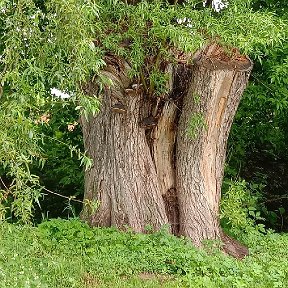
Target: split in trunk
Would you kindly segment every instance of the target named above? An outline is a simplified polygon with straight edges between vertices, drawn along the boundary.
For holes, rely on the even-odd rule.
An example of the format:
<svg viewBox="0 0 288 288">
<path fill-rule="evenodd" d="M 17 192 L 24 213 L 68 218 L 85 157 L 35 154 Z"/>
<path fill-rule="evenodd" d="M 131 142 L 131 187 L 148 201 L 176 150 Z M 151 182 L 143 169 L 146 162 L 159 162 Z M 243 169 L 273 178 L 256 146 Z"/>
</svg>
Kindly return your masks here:
<svg viewBox="0 0 288 288">
<path fill-rule="evenodd" d="M 224 243 L 224 251 L 236 257 L 242 257 L 247 254 L 247 250 L 234 240 L 222 233 L 219 224 L 219 206 L 227 140 L 233 118 L 250 73 L 252 64 L 248 58 L 241 56 L 235 48 L 229 57 L 219 45 L 212 44 L 196 54 L 189 65 L 182 59 L 176 64 L 166 64 L 166 72 L 170 77 L 166 94 L 156 97 L 144 90 L 140 83 L 135 83 L 128 77 L 129 65 L 122 59 L 110 55 L 106 60 L 107 66 L 102 73 L 114 83 L 110 87 L 106 87 L 101 99 L 101 110 L 94 118 L 82 119 L 82 123 L 85 148 L 95 164 L 85 175 L 85 199 L 98 200 L 101 206 L 94 214 L 85 206 L 81 216 L 92 225 L 124 227 L 126 225 L 138 232 L 144 232 L 147 225 L 157 229 L 166 224 L 170 224 L 171 232 L 176 235 L 183 235 L 191 238 L 195 245 L 201 246 L 204 239 L 222 239 Z"/>
</svg>

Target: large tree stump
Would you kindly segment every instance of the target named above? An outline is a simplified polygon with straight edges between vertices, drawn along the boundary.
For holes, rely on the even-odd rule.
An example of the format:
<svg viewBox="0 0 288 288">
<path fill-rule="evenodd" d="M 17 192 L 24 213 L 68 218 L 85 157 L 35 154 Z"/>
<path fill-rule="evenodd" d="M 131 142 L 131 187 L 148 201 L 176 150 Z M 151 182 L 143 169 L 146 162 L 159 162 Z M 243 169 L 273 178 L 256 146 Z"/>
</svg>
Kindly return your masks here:
<svg viewBox="0 0 288 288">
<path fill-rule="evenodd" d="M 190 64 L 184 59 L 179 60 L 178 64 L 167 64 L 165 70 L 170 76 L 167 86 L 167 93 L 156 97 L 144 90 L 141 84 L 128 78 L 129 65 L 122 59 L 111 55 L 106 59 L 107 67 L 102 73 L 114 83 L 106 87 L 101 97 L 101 111 L 94 118 L 82 119 L 85 148 L 94 161 L 94 166 L 85 174 L 85 199 L 99 200 L 100 208 L 94 214 L 85 206 L 81 216 L 92 225 L 125 227 L 126 225 L 138 232 L 144 232 L 146 224 L 158 229 L 165 224 L 170 224 L 172 233 L 189 237 L 199 247 L 205 239 L 223 239 L 225 251 L 237 257 L 243 257 L 248 251 L 223 233 L 219 226 L 219 206 L 227 141 L 231 125 L 242 94 L 246 86 L 252 66 L 250 59 L 241 55 L 235 48 L 228 55 L 219 45 L 213 44 L 195 54 Z"/>
</svg>

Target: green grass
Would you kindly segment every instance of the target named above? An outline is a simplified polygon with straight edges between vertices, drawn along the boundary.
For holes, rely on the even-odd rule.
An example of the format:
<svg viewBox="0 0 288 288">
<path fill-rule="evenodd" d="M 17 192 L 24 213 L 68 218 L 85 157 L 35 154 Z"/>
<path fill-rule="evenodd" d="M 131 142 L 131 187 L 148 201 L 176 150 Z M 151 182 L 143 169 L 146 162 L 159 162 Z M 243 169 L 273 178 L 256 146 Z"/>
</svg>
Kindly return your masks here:
<svg viewBox="0 0 288 288">
<path fill-rule="evenodd" d="M 60 288 L 69 287 L 112 287 L 218 287 L 288 287 L 288 236 L 271 233 L 267 235 L 256 234 L 246 239 L 250 246 L 251 255 L 242 261 L 225 256 L 218 251 L 211 250 L 208 245 L 205 251 L 196 250 L 188 241 L 167 234 L 164 230 L 153 234 L 135 234 L 131 232 L 120 232 L 113 228 L 90 228 L 77 220 L 53 220 L 43 223 L 37 227 L 25 226 L 18 226 L 2 222 L 0 229 L 0 288 L 44 287 Z"/>
</svg>

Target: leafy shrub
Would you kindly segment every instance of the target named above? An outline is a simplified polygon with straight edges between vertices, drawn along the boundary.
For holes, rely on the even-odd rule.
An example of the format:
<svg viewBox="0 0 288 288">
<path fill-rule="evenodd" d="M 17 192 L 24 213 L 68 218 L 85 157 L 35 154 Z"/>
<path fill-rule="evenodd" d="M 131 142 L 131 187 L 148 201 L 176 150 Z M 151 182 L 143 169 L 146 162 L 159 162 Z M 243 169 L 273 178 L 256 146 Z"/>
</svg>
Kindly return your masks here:
<svg viewBox="0 0 288 288">
<path fill-rule="evenodd" d="M 20 226 L 4 223 L 0 227 L 0 287 L 6 288 L 15 287 L 49 287 L 53 288 L 78 287 L 87 288 L 100 287 L 206 287 L 220 288 L 229 287 L 288 287 L 287 264 L 288 259 L 287 252 L 288 236 L 269 232 L 265 235 L 258 232 L 253 233 L 253 241 L 249 241 L 250 255 L 241 261 L 228 257 L 216 250 L 212 253 L 198 250 L 187 240 L 169 235 L 165 229 L 156 233 L 138 234 L 128 231 L 119 231 L 114 228 L 90 228 L 85 224 L 76 219 L 72 220 L 53 220 L 42 223 L 38 227 Z"/>
<path fill-rule="evenodd" d="M 229 231 L 229 233 L 238 238 L 244 239 L 244 235 L 248 235 L 246 234 L 261 231 L 259 232 L 265 233 L 266 231 L 263 224 L 259 224 L 259 221 L 264 220 L 261 214 L 261 208 L 259 204 L 259 200 L 261 199 L 262 186 L 258 184 L 252 184 L 248 185 L 244 180 L 235 182 L 226 180 L 224 183 L 224 190 L 223 195 L 221 201 L 221 214 L 220 212 L 221 223 L 225 230 Z"/>
<path fill-rule="evenodd" d="M 38 131 L 44 136 L 43 145 L 45 164 L 41 169 L 35 165 L 32 166 L 32 172 L 38 176 L 41 185 L 54 192 L 68 197 L 72 196 L 82 200 L 84 189 L 84 178 L 83 167 L 80 167 L 79 153 L 77 153 L 76 149 L 83 151 L 83 142 L 81 128 L 77 121 L 79 116 L 70 102 L 54 103 L 52 107 L 49 111 L 49 121 L 38 125 Z M 67 217 L 69 213 L 66 208 L 67 204 L 64 199 L 44 191 L 43 196 L 39 201 L 42 208 L 36 207 L 36 211 L 34 220 L 38 222 L 42 220 L 47 215 L 52 218 L 61 217 Z M 74 205 L 76 208 L 77 215 L 82 207 L 79 205 Z M 69 128 L 69 125 L 73 125 L 72 129 Z M 49 109 L 49 104 L 46 108 Z M 64 104 L 65 109 L 62 108 Z"/>
</svg>

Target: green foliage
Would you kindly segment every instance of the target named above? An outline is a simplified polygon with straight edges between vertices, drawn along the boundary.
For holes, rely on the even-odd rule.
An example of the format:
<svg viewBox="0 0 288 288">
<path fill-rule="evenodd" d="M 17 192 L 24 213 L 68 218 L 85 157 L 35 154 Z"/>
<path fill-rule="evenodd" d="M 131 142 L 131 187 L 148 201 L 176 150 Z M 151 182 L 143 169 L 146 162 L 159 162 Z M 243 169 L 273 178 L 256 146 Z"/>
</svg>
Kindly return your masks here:
<svg viewBox="0 0 288 288">
<path fill-rule="evenodd" d="M 78 122 L 79 115 L 71 102 L 67 102 L 61 103 L 58 102 L 47 105 L 47 112 L 42 115 L 43 122 L 38 120 L 37 133 L 43 135 L 43 140 L 42 144 L 43 150 L 42 154 L 46 164 L 41 168 L 36 162 L 31 165 L 31 172 L 39 177 L 40 184 L 49 190 L 68 197 L 76 197 L 80 200 L 82 199 L 84 187 L 84 174 L 83 168 L 79 166 L 79 162 L 84 161 L 84 167 L 89 163 L 84 160 L 88 157 L 82 153 L 83 149 L 83 139 L 80 126 Z M 37 204 L 34 217 L 38 221 L 42 219 L 43 215 L 48 215 L 53 218 L 59 216 L 66 217 L 70 210 L 65 210 L 66 204 L 64 199 L 50 193 L 44 191 L 43 196 L 39 199 L 40 207 Z M 77 214 L 81 208 L 79 202 L 75 204 Z"/>
<path fill-rule="evenodd" d="M 235 118 L 232 128 L 228 144 L 228 164 L 226 168 L 226 175 L 236 180 L 239 176 L 252 183 L 261 183 L 266 186 L 262 189 L 262 199 L 266 207 L 262 207 L 263 215 L 266 219 L 266 224 L 273 228 L 278 230 L 287 229 L 287 213 L 281 214 L 278 209 L 282 207 L 287 211 L 287 184 L 285 171 L 287 167 L 288 151 L 288 130 L 287 97 L 288 93 L 287 86 L 288 72 L 287 57 L 288 53 L 287 36 L 287 28 L 283 28 L 283 42 L 274 45 L 273 49 L 269 49 L 262 47 L 259 51 L 258 55 L 253 54 L 251 55 L 255 64 L 252 72 L 250 84 L 244 94 Z M 272 12 L 285 21 L 287 21 L 288 7 L 286 2 L 275 0 L 253 1 L 253 8 L 259 12 L 264 10 Z"/>
<path fill-rule="evenodd" d="M 1 129 L 0 164 L 6 169 L 3 173 L 9 176 L 14 186 L 8 187 L 11 198 L 27 204 L 10 206 L 14 215 L 19 216 L 26 213 L 22 220 L 27 222 L 31 214 L 32 208 L 28 206 L 38 199 L 40 189 L 36 177 L 30 173 L 31 162 L 40 161 L 40 167 L 44 163 L 45 153 L 42 143 L 43 136 L 35 123 L 47 109 L 51 100 L 50 90 L 55 87 L 71 96 L 69 101 L 87 117 L 91 114 L 95 115 L 99 108 L 98 96 L 101 95 L 102 88 L 108 85 L 100 76 L 99 72 L 105 64 L 105 54 L 110 53 L 126 58 L 132 66 L 131 76 L 142 82 L 150 95 L 158 95 L 165 92 L 165 76 L 163 64 L 175 61 L 174 49 L 181 51 L 192 53 L 207 43 L 217 40 L 226 45 L 235 45 L 245 53 L 260 55 L 259 51 L 265 47 L 271 47 L 285 39 L 286 23 L 269 12 L 256 12 L 251 9 L 250 1 L 231 1 L 229 7 L 218 14 L 209 9 L 199 8 L 194 1 L 189 1 L 182 5 L 170 5 L 165 1 L 141 1 L 136 5 L 128 5 L 126 1 L 60 0 L 49 0 L 45 1 L 21 0 L 17 1 L 1 0 L 0 5 L 1 42 L 0 47 L 1 56 L 0 61 L 0 98 L 1 112 L 0 121 Z M 84 95 L 83 86 L 91 79 L 95 80 L 99 88 L 88 95 Z M 191 20 L 190 25 L 180 24 L 176 20 L 184 17 Z M 7 190 L 2 192 L 1 200 L 6 200 Z M 89 158 L 82 157 L 81 159 L 89 166 Z M 0 210 L 5 211 L 4 205 Z"/>
<path fill-rule="evenodd" d="M 12 210 L 16 217 L 22 217 L 23 221 L 28 221 L 32 214 L 32 203 L 39 198 L 40 192 L 40 188 L 38 184 L 38 177 L 30 173 L 29 165 L 38 157 L 41 152 L 37 144 L 40 139 L 37 135 L 34 134 L 32 121 L 24 116 L 18 106 L 13 103 L 7 105 L 0 115 L 1 128 L 0 133 L 0 161 L 7 177 L 11 179 L 9 187 L 4 187 L 1 182 L 0 191 L 0 219 L 12 216 Z"/>
<path fill-rule="evenodd" d="M 288 281 L 286 268 L 287 260 L 287 248 L 288 240 L 287 236 L 269 233 L 264 236 L 260 234 L 253 234 L 253 240 L 250 247 L 250 255 L 241 261 L 226 256 L 218 251 L 208 252 L 197 250 L 186 240 L 169 235 L 165 230 L 150 234 L 136 234 L 132 232 L 121 232 L 113 228 L 91 228 L 77 220 L 53 220 L 40 224 L 37 228 L 28 226 L 17 226 L 5 223 L 0 226 L 0 287 L 6 288 L 15 287 L 49 287 L 53 288 L 78 287 L 169 287 L 230 287 L 268 287 L 287 287 Z"/>
<path fill-rule="evenodd" d="M 265 9 L 269 11 L 273 11 L 279 15 L 286 17 L 287 17 L 288 3 L 280 0 L 255 0 L 253 1 L 253 5 L 252 7 L 256 10 L 261 10 Z"/>
<path fill-rule="evenodd" d="M 244 181 L 239 182 L 225 181 L 224 184 L 223 195 L 221 201 L 220 215 L 221 223 L 222 227 L 235 237 L 239 238 L 243 241 L 245 241 L 245 237 L 247 237 L 252 233 L 257 233 L 258 231 L 264 233 L 266 232 L 265 226 L 258 223 L 263 220 L 260 202 L 261 198 L 261 194 L 263 187 L 260 185 L 252 184 L 254 185 L 249 185 Z"/>
<path fill-rule="evenodd" d="M 288 65 L 286 64 L 287 60 L 288 44 L 265 52 L 265 57 L 269 59 L 264 62 L 256 64 L 255 71 L 252 75 L 252 81 L 245 93 L 235 118 L 235 122 L 232 128 L 230 139 L 231 147 L 234 151 L 235 155 L 235 159 L 244 159 L 240 156 L 247 151 L 254 153 L 258 150 L 263 151 L 267 156 L 287 158 L 288 153 L 287 146 L 287 93 Z"/>
<path fill-rule="evenodd" d="M 283 41 L 275 45 L 273 49 L 267 49 L 264 46 L 258 56 L 253 54 L 253 59 L 256 63 L 252 75 L 252 80 L 244 96 L 235 118 L 235 123 L 232 130 L 231 143 L 240 143 L 239 147 L 246 150 L 252 150 L 253 154 L 259 148 L 275 157 L 287 154 L 286 140 L 287 130 L 287 90 L 288 68 L 287 61 L 288 47 L 287 43 L 288 35 L 288 29 L 283 27 Z M 286 13 L 281 14 L 281 19 L 287 20 L 288 10 L 287 4 L 277 0 L 273 1 L 255 1 L 254 5 L 254 9 L 262 10 L 268 8 L 279 13 L 284 10 Z"/>
<path fill-rule="evenodd" d="M 207 125 L 204 118 L 203 114 L 199 112 L 200 113 L 194 113 L 191 117 L 189 121 L 188 126 L 186 130 L 187 135 L 193 140 L 197 139 L 197 138 L 204 129 L 207 129 Z"/>
<path fill-rule="evenodd" d="M 12 183 L 7 191 L 2 191 L 2 201 L 7 193 L 15 199 L 14 204 L 10 207 L 15 217 L 22 217 L 22 221 L 27 222 L 31 216 L 32 204 L 39 196 L 39 184 L 36 177 L 31 174 L 29 165 L 36 159 L 43 164 L 43 157 L 40 144 L 41 136 L 38 132 L 34 122 L 41 115 L 43 107 L 49 100 L 49 93 L 50 87 L 56 86 L 72 93 L 77 98 L 81 93 L 78 83 L 100 68 L 103 63 L 102 59 L 97 58 L 97 53 L 86 43 L 90 43 L 93 32 L 91 22 L 97 15 L 95 6 L 84 5 L 79 11 L 76 1 L 56 1 L 46 2 L 46 12 L 39 9 L 33 1 L 18 1 L 16 5 L 9 1 L 0 1 L 0 17 L 4 27 L 1 37 L 4 48 L 1 57 L 1 86 L 4 90 L 1 100 L 1 124 L 3 128 L 1 132 L 1 163 L 5 169 L 5 173 L 12 178 Z M 81 103 L 85 101 L 85 97 L 81 97 Z"/>
</svg>

